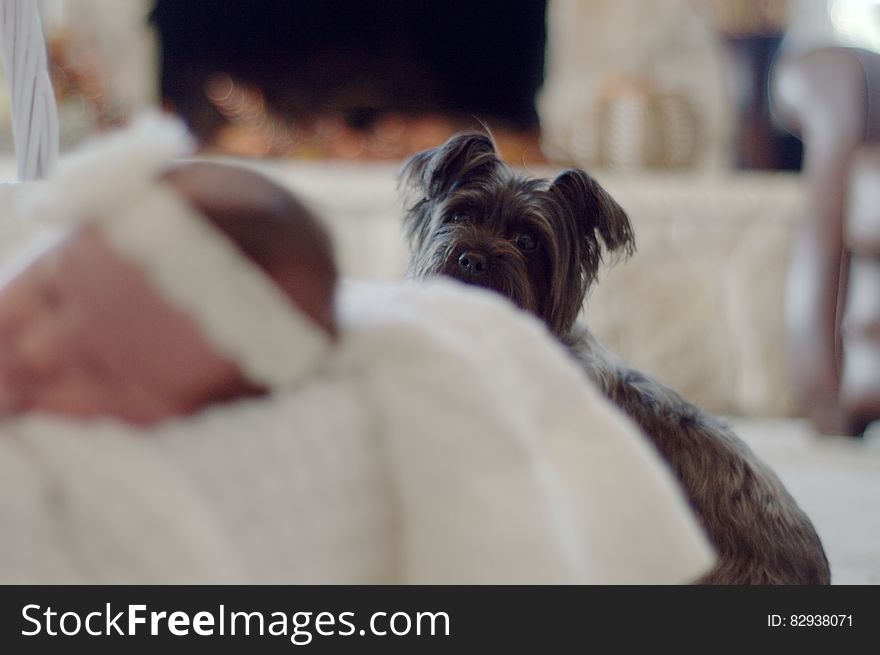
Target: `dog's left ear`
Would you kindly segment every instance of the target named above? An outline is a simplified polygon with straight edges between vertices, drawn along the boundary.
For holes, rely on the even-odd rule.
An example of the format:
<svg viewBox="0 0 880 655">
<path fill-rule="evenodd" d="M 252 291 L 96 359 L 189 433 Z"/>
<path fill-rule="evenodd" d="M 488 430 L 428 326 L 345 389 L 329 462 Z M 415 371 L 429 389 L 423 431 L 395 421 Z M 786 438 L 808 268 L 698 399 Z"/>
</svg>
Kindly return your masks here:
<svg viewBox="0 0 880 655">
<path fill-rule="evenodd" d="M 589 175 L 581 169 L 569 169 L 559 174 L 551 184 L 549 191 L 570 214 L 571 219 L 585 241 L 584 266 L 588 281 L 592 281 L 596 276 L 603 254 L 603 250 L 628 256 L 634 253 L 636 246 L 631 224 L 625 212 L 615 200 Z"/>
</svg>

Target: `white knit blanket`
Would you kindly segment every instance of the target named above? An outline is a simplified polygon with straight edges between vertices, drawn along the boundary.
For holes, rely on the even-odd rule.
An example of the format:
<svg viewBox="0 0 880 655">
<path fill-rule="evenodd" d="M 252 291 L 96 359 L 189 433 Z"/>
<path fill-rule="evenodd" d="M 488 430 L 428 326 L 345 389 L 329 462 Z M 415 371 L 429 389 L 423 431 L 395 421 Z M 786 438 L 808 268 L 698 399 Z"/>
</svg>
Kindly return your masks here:
<svg viewBox="0 0 880 655">
<path fill-rule="evenodd" d="M 348 286 L 340 310 L 345 326 L 342 342 L 322 374 L 284 395 L 227 405 L 147 431 L 107 422 L 79 423 L 39 416 L 5 424 L 0 437 L 0 582 L 190 583 L 197 582 L 310 583 L 679 583 L 694 579 L 711 564 L 711 553 L 666 470 L 631 425 L 599 397 L 537 321 L 516 312 L 499 297 L 446 282 L 425 285 Z"/>
</svg>

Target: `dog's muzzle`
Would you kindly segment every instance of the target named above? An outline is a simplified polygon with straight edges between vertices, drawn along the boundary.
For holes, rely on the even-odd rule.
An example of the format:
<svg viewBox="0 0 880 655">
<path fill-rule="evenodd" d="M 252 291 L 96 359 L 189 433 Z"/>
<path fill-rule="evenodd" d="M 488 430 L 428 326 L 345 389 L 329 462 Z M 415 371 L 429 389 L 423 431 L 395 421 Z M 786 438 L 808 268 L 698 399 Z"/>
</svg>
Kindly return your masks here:
<svg viewBox="0 0 880 655">
<path fill-rule="evenodd" d="M 486 275 L 490 268 L 490 259 L 485 255 L 475 251 L 466 251 L 459 256 L 458 261 L 458 273 L 465 279 L 474 279 L 482 277 Z"/>
</svg>

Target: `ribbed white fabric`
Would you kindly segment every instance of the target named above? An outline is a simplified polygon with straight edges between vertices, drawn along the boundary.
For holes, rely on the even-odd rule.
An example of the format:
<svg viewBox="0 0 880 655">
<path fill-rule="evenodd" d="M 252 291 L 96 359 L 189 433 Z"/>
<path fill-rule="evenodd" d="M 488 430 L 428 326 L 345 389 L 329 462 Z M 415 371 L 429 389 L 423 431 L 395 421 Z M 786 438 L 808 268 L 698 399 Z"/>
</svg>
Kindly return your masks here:
<svg viewBox="0 0 880 655">
<path fill-rule="evenodd" d="M 715 557 L 666 464 L 628 418 L 604 399 L 538 319 L 518 311 L 496 293 L 440 279 L 418 284 L 350 284 L 341 289 L 340 318 L 345 328 L 341 363 L 349 375 L 357 373 L 381 429 L 378 440 L 386 454 L 402 517 L 403 577 L 410 582 L 511 583 L 665 584 L 691 582 L 710 567 Z"/>
<path fill-rule="evenodd" d="M 711 549 L 669 471 L 632 424 L 600 396 L 542 326 L 495 295 L 443 281 L 425 285 L 354 286 L 341 294 L 342 338 L 324 370 L 298 387 L 264 398 L 216 406 L 203 413 L 149 430 L 108 423 L 83 423 L 38 417 L 0 426 L 0 582 L 66 582 L 433 583 L 523 583 L 673 584 L 694 581 L 714 563 Z"/>
</svg>

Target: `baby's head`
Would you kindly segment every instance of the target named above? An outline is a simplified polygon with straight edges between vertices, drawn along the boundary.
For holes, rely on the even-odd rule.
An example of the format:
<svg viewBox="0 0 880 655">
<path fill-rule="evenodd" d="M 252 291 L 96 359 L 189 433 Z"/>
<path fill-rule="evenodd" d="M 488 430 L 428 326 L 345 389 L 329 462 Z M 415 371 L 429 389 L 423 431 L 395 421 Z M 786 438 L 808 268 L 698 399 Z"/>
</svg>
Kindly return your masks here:
<svg viewBox="0 0 880 655">
<path fill-rule="evenodd" d="M 260 174 L 237 166 L 203 162 L 177 165 L 162 177 L 205 218 L 237 246 L 244 255 L 266 273 L 309 318 L 334 337 L 337 333 L 333 302 L 337 273 L 331 241 L 318 219 L 287 190 Z"/>
<path fill-rule="evenodd" d="M 207 224 L 210 247 L 204 252 L 198 238 L 187 241 L 152 247 L 135 233 L 120 237 L 101 220 L 83 220 L 0 287 L 0 417 L 36 411 L 86 418 L 107 417 L 144 425 L 193 412 L 207 405 L 258 393 L 287 381 L 286 362 L 292 379 L 309 371 L 324 344 L 337 335 L 332 304 L 336 275 L 329 239 L 317 221 L 290 193 L 261 175 L 239 167 L 208 163 L 185 163 L 159 175 L 154 185 L 171 191 L 178 205 L 194 210 L 185 221 Z M 180 265 L 192 257 L 193 279 Z M 316 350 L 299 357 L 297 348 Z M 162 204 L 155 206 L 157 216 L 165 214 Z M 276 317 L 277 330 L 265 325 Z M 163 259 L 175 251 L 168 268 Z M 216 268 L 201 272 L 203 262 Z M 219 235 L 220 255 L 214 242 Z"/>
</svg>

